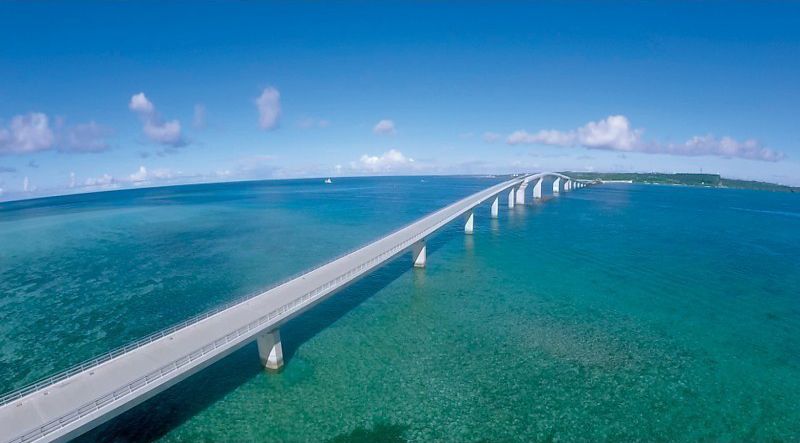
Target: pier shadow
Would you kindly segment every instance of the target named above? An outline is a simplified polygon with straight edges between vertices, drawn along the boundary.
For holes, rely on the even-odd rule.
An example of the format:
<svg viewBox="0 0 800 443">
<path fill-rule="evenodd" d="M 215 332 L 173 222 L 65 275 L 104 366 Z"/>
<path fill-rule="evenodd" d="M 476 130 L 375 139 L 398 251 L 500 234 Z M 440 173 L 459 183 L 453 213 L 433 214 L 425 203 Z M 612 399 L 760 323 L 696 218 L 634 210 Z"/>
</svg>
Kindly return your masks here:
<svg viewBox="0 0 800 443">
<path fill-rule="evenodd" d="M 226 357 L 130 410 L 77 438 L 75 442 L 136 442 L 157 440 L 255 377 L 277 375 L 268 373 L 260 363 L 256 343 L 251 342 Z M 290 367 L 292 358 L 301 346 L 341 318 L 364 301 L 386 287 L 407 272 L 425 272 L 411 268 L 412 258 L 410 252 L 406 252 L 348 286 L 321 303 L 281 326 L 281 334 L 285 364 Z M 448 242 L 463 235 L 463 227 L 446 226 L 427 241 L 428 254 L 432 255 Z M 358 441 L 371 434 L 367 432 L 341 436 L 336 441 Z M 395 433 L 399 430 L 389 426 L 390 433 Z M 385 434 L 382 428 L 378 433 Z"/>
</svg>

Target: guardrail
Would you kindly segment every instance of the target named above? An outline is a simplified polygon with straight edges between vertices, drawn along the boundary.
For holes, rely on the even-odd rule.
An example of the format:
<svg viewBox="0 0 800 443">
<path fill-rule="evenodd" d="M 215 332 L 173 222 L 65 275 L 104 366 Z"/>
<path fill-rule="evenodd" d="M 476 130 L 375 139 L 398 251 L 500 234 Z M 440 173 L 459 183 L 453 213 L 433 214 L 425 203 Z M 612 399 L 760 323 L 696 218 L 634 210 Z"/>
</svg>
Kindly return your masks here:
<svg viewBox="0 0 800 443">
<path fill-rule="evenodd" d="M 267 325 L 286 319 L 292 314 L 309 305 L 410 247 L 419 240 L 431 234 L 460 215 L 470 210 L 492 196 L 520 182 L 516 179 L 501 183 L 462 199 L 389 234 L 380 239 L 342 255 L 314 268 L 318 269 L 385 239 L 395 236 L 427 219 L 432 221 L 420 227 L 399 242 L 320 285 L 285 304 L 216 340 L 192 351 L 173 361 L 63 415 L 14 438 L 9 442 L 20 443 L 34 441 L 62 428 L 108 405 L 132 394 L 189 364 L 201 359 L 224 346 L 252 338 L 254 332 L 266 329 Z M 196 316 L 111 352 L 65 371 L 4 397 L 5 403 L 50 385 L 132 351 L 176 331 L 193 325 L 216 314 L 244 303 L 268 291 L 264 291 L 257 294 L 241 298 Z M 314 270 L 297 275 L 273 286 L 272 290 Z"/>
<path fill-rule="evenodd" d="M 0 406 L 11 403 L 29 394 L 55 384 L 77 374 L 87 371 L 115 358 L 119 357 L 184 328 L 191 326 L 201 321 L 226 310 L 246 302 L 262 294 L 298 278 L 316 269 L 334 262 L 351 254 L 375 242 L 373 241 L 352 249 L 308 270 L 299 272 L 276 283 L 263 290 L 242 296 L 202 313 L 195 315 L 190 318 L 108 352 L 75 365 L 69 368 L 31 383 L 18 389 L 0 396 Z M 419 218 L 411 223 L 388 234 L 384 238 L 394 235 L 423 220 L 446 212 L 475 197 L 475 195 L 471 195 L 433 213 Z M 489 188 L 485 192 L 508 183 L 504 182 Z M 291 304 L 307 295 L 305 294 L 289 304 Z M 499 192 L 510 186 L 503 187 Z"/>
<path fill-rule="evenodd" d="M 279 317 L 284 317 L 334 290 L 339 286 L 351 280 L 358 274 L 362 274 L 409 247 L 426 234 L 422 231 L 403 242 L 399 243 L 373 258 L 343 273 L 303 295 L 215 341 L 195 350 L 164 366 L 129 383 L 123 387 L 79 407 L 67 414 L 49 422 L 36 429 L 14 439 L 11 443 L 22 443 L 36 440 L 77 420 L 113 402 L 123 398 L 156 381 L 182 367 L 203 357 L 221 347 L 255 330 L 260 330 L 266 324 Z"/>
</svg>

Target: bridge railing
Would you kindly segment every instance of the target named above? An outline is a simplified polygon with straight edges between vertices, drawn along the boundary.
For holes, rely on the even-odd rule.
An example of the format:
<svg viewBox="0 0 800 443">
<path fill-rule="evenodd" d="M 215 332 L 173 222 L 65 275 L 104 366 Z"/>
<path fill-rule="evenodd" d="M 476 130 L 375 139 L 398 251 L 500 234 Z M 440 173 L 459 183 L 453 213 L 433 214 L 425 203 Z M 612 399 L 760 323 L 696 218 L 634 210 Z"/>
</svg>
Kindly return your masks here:
<svg viewBox="0 0 800 443">
<path fill-rule="evenodd" d="M 155 341 L 247 301 L 298 278 L 310 272 L 306 270 L 294 274 L 275 283 L 261 290 L 239 297 L 180 322 L 110 351 L 77 364 L 55 374 L 48 376 L 0 396 L 0 406 L 10 403 L 34 392 L 53 385 L 70 377 L 98 366 L 104 363 L 133 351 Z M 392 232 L 383 237 L 390 237 L 427 218 L 431 218 L 445 213 L 471 199 L 475 195 L 471 195 L 433 213 L 420 217 L 411 223 Z M 325 266 L 360 250 L 376 242 L 371 241 L 341 254 L 315 267 L 311 270 Z M 308 299 L 310 293 L 306 293 L 278 309 L 279 310 L 292 304 L 297 304 Z M 407 248 L 417 241 L 420 234 L 415 234 L 413 239 L 402 243 L 411 242 L 401 249 Z M 329 288 L 333 279 L 315 290 L 318 294 L 325 291 L 321 287 Z M 377 256 L 384 258 L 388 251 Z M 499 187 L 502 183 L 489 188 Z M 377 257 L 367 262 L 374 262 Z M 430 228 L 422 228 L 423 232 Z M 397 250 L 393 255 L 401 251 Z"/>
<path fill-rule="evenodd" d="M 75 409 L 64 415 L 12 440 L 11 443 L 21 443 L 35 440 L 47 434 L 64 427 L 77 420 L 84 417 L 113 402 L 129 395 L 144 387 L 156 382 L 165 376 L 235 340 L 260 329 L 279 317 L 286 317 L 356 277 L 383 263 L 386 259 L 403 251 L 427 234 L 428 229 L 424 229 L 405 240 L 396 244 L 373 258 L 367 260 L 293 300 L 224 336 L 186 354 L 180 358 L 121 387 Z M 204 313 L 206 319 L 209 316 Z"/>
</svg>

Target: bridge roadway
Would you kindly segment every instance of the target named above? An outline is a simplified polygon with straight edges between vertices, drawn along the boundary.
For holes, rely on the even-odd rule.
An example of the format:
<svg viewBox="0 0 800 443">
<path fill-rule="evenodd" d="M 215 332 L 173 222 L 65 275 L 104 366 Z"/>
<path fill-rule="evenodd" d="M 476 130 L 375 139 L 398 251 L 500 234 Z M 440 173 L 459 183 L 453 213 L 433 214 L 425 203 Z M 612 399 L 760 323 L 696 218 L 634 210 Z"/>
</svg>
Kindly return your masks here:
<svg viewBox="0 0 800 443">
<path fill-rule="evenodd" d="M 501 192 L 510 191 L 509 206 L 515 191 L 524 190 L 523 183 L 547 176 L 566 178 L 561 174 L 544 173 L 518 177 L 490 187 L 450 205 L 378 240 L 255 296 L 200 316 L 72 369 L 0 398 L 0 440 L 17 443 L 36 441 L 67 441 L 148 399 L 257 338 L 261 352 L 263 336 L 277 339 L 277 343 L 265 343 L 272 347 L 273 354 L 261 356 L 264 363 L 278 350 L 278 364 L 283 364 L 278 331 L 279 326 L 397 255 L 413 249 L 415 264 L 424 266 L 424 239 L 462 215 L 467 215 L 466 232 L 472 232 L 473 208 L 493 198 L 492 215 L 496 217 L 498 198 Z M 422 244 L 422 260 L 417 259 Z"/>
</svg>

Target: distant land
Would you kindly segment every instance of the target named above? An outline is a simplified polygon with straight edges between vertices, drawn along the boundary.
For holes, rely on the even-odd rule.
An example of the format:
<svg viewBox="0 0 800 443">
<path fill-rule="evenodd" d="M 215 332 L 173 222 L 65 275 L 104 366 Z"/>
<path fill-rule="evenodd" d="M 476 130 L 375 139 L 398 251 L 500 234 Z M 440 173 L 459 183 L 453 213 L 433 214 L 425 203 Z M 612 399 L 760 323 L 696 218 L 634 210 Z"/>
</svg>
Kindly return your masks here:
<svg viewBox="0 0 800 443">
<path fill-rule="evenodd" d="M 613 181 L 629 181 L 633 183 L 652 184 L 680 185 L 722 188 L 747 189 L 780 192 L 800 192 L 800 187 L 795 187 L 765 182 L 731 179 L 722 177 L 718 174 L 678 173 L 673 174 L 655 173 L 605 173 L 583 172 L 564 172 L 564 174 L 577 179 Z"/>
</svg>

